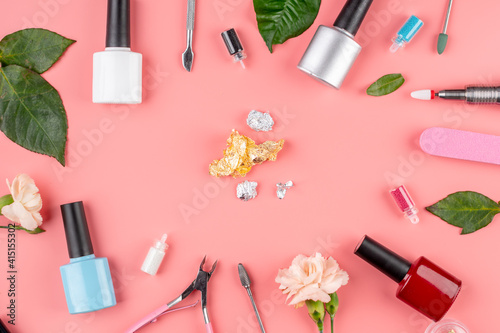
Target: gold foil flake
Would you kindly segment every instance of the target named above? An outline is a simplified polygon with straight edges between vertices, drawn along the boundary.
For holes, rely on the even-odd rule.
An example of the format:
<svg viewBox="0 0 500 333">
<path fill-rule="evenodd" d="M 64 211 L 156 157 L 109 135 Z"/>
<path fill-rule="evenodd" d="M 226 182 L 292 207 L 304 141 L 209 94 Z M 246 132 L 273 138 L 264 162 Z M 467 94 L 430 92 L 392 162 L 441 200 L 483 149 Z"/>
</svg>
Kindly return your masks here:
<svg viewBox="0 0 500 333">
<path fill-rule="evenodd" d="M 283 148 L 284 140 L 280 140 L 276 142 L 272 141 L 267 141 L 259 145 L 255 144 L 253 140 L 233 130 L 227 141 L 227 147 L 224 151 L 224 155 L 222 159 L 213 161 L 209 167 L 209 173 L 213 176 L 219 177 L 222 176 L 244 177 L 251 169 L 253 165 L 262 163 L 267 160 L 272 161 L 276 161 L 278 152 Z"/>
</svg>

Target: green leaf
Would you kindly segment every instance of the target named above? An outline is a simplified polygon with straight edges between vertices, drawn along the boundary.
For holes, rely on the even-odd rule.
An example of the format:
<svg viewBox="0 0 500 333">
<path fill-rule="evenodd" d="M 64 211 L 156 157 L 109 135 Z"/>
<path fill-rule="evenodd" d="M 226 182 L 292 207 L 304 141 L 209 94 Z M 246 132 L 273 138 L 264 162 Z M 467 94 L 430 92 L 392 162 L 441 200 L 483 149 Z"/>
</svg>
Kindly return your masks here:
<svg viewBox="0 0 500 333">
<path fill-rule="evenodd" d="M 15 65 L 0 68 L 0 130 L 12 141 L 31 151 L 54 157 L 64 166 L 65 162 L 65 149 L 67 137 L 67 120 L 65 110 L 58 92 L 38 74 L 28 69 Z"/>
<path fill-rule="evenodd" d="M 20 226 L 16 226 L 16 229 L 21 230 L 23 230 L 29 233 L 30 234 L 37 234 L 45 232 L 45 230 L 39 227 L 37 227 L 37 228 L 33 230 L 29 230 L 24 228 Z"/>
<path fill-rule="evenodd" d="M 2 215 L 1 211 L 4 206 L 7 206 L 13 203 L 14 202 L 13 198 L 11 194 L 10 194 L 0 197 L 0 216 Z"/>
<path fill-rule="evenodd" d="M 45 232 L 45 230 L 39 227 L 33 230 L 29 230 L 20 226 L 16 225 L 14 228 L 17 230 L 23 230 L 30 234 L 37 234 Z M 8 229 L 10 227 L 6 226 L 0 226 L 0 228 Z"/>
<path fill-rule="evenodd" d="M 377 81 L 370 85 L 366 91 L 368 95 L 375 96 L 381 96 L 389 94 L 395 91 L 401 87 L 405 81 L 401 74 L 389 74 L 381 77 Z"/>
<path fill-rule="evenodd" d="M 259 31 L 271 53 L 273 52 L 272 46 L 276 44 L 281 44 L 291 38 L 299 36 L 311 26 L 315 19 L 319 11 L 321 0 L 253 0 Z"/>
<path fill-rule="evenodd" d="M 32 70 L 38 73 L 42 73 L 49 69 L 61 56 L 68 47 L 76 41 L 68 39 L 56 33 L 43 29 L 24 29 L 6 36 L 0 41 L 0 63 L 5 66 L 15 64 Z"/>
<path fill-rule="evenodd" d="M 489 198 L 479 193 L 470 191 L 455 192 L 433 205 L 425 208 L 430 212 L 452 225 L 462 228 L 461 234 L 468 234 L 476 231 L 488 225 L 496 214 L 500 213 L 500 205 Z"/>
</svg>

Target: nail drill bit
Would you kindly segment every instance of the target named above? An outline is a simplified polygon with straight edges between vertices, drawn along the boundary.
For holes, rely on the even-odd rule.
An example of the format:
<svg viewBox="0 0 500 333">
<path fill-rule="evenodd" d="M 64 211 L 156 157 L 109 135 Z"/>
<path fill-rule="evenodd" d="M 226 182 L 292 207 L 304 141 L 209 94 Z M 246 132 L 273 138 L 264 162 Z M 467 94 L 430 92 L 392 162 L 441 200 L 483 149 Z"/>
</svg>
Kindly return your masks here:
<svg viewBox="0 0 500 333">
<path fill-rule="evenodd" d="M 246 289 L 249 296 L 256 315 L 259 325 L 261 329 L 262 333 L 266 333 L 260 316 L 256 305 L 250 288 L 250 279 L 246 270 L 243 265 L 240 263 L 238 265 L 238 271 L 240 279 L 242 286 Z"/>
<path fill-rule="evenodd" d="M 469 104 L 500 104 L 500 87 L 482 86 L 469 86 L 464 89 L 435 91 L 430 89 L 411 92 L 411 96 L 416 99 L 425 100 L 430 100 L 438 97 L 443 99 L 462 100 Z"/>
<path fill-rule="evenodd" d="M 443 30 L 443 32 L 439 34 L 437 48 L 438 54 L 442 54 L 443 53 L 447 43 L 448 38 L 447 31 L 452 5 L 453 0 L 450 0 L 449 3 L 446 16 L 444 25 Z"/>
</svg>

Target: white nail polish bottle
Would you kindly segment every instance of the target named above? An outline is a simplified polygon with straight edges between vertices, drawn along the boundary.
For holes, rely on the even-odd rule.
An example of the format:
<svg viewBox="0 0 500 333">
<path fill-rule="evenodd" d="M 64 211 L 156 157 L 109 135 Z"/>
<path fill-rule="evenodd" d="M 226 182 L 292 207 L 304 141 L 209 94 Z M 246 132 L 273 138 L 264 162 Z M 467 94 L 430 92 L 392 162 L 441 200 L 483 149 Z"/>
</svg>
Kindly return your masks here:
<svg viewBox="0 0 500 333">
<path fill-rule="evenodd" d="M 167 234 L 164 234 L 160 241 L 156 241 L 152 247 L 150 247 L 149 251 L 142 265 L 141 269 L 142 271 L 151 275 L 156 275 L 158 269 L 165 255 L 165 250 L 168 249 L 168 245 L 166 243 L 167 238 Z"/>
<path fill-rule="evenodd" d="M 93 58 L 93 103 L 119 104 L 138 104 L 142 102 L 142 54 L 130 51 L 130 0 L 108 0 L 108 10 L 106 40 L 106 46 L 105 51 L 94 53 Z"/>
</svg>

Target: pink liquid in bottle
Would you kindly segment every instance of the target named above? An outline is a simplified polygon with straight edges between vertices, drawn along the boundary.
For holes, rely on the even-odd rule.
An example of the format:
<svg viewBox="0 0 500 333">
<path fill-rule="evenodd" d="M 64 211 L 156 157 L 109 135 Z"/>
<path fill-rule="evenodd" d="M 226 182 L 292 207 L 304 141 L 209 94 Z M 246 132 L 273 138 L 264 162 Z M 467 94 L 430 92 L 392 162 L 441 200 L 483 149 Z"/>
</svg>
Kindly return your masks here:
<svg viewBox="0 0 500 333">
<path fill-rule="evenodd" d="M 395 189 L 391 190 L 390 193 L 399 208 L 404 214 L 406 218 L 410 220 L 414 224 L 416 224 L 420 221 L 417 215 L 418 211 L 411 197 L 408 192 L 404 186 L 400 186 Z"/>
</svg>

